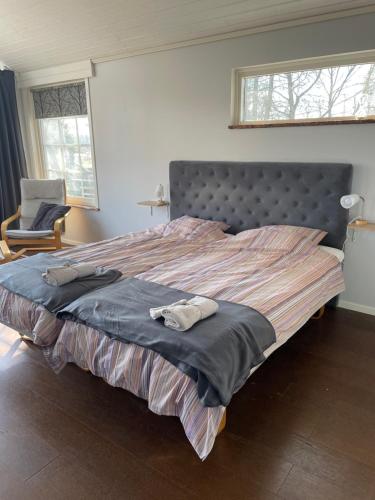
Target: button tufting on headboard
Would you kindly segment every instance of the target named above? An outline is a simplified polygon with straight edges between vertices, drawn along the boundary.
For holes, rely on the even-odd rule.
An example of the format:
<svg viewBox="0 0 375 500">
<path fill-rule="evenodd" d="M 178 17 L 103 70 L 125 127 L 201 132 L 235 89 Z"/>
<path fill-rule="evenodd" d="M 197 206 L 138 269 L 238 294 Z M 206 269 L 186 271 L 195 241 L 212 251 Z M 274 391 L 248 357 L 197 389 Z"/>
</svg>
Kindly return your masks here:
<svg viewBox="0 0 375 500">
<path fill-rule="evenodd" d="M 318 228 L 325 230 L 329 233 L 324 240 L 325 245 L 341 248 L 345 239 L 348 212 L 339 205 L 340 196 L 351 192 L 352 166 L 348 164 L 316 163 L 233 162 L 182 161 L 172 161 L 170 165 L 170 199 L 171 220 L 186 214 L 206 219 L 221 220 L 231 225 L 229 232 L 235 233 L 248 229 L 273 224 L 285 224 Z"/>
</svg>

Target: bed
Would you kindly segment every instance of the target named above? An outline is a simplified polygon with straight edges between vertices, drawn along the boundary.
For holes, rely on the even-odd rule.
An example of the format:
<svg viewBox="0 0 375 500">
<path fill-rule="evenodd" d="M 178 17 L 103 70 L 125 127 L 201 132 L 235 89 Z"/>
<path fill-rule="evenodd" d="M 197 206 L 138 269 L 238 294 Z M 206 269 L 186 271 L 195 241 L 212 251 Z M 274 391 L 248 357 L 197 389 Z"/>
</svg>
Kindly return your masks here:
<svg viewBox="0 0 375 500">
<path fill-rule="evenodd" d="M 231 237 L 186 240 L 160 236 L 160 228 L 66 251 L 65 255 L 106 266 L 115 265 L 130 275 L 194 293 L 244 304 L 259 310 L 274 325 L 277 340 L 265 353 L 266 357 L 288 340 L 316 311 L 339 294 L 344 288 L 341 266 L 336 257 L 316 247 L 303 252 L 285 255 L 281 260 L 263 249 L 254 249 L 253 230 L 249 239 L 246 230 L 281 225 L 306 227 L 327 231 L 323 244 L 338 249 L 342 248 L 346 236 L 347 213 L 339 205 L 339 198 L 351 190 L 352 166 L 345 164 L 306 164 L 207 162 L 172 162 L 170 166 L 171 201 L 171 219 L 176 220 L 185 215 L 208 220 L 219 220 L 228 224 Z M 2 289 L 0 293 L 1 307 L 1 321 L 32 335 L 37 343 L 44 345 L 47 360 L 57 373 L 70 361 L 100 377 L 113 386 L 121 387 L 147 400 L 149 408 L 157 414 L 178 416 L 189 440 L 200 458 L 204 459 L 211 450 L 225 414 L 225 406 L 205 407 L 198 399 L 194 381 L 156 353 L 133 344 L 126 344 L 110 338 L 100 331 L 70 321 L 60 322 L 36 306 Z M 21 328 L 16 312 L 23 310 Z"/>
</svg>

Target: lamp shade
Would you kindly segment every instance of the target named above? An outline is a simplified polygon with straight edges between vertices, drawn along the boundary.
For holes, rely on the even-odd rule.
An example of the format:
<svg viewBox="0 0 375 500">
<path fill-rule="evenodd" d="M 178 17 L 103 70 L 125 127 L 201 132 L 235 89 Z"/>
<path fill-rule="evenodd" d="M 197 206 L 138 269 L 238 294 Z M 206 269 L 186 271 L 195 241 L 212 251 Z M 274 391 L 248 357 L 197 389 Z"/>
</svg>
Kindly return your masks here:
<svg viewBox="0 0 375 500">
<path fill-rule="evenodd" d="M 356 205 L 361 199 L 361 197 L 357 194 L 348 194 L 350 195 L 345 195 L 341 197 L 340 202 L 341 206 L 346 209 L 349 209 Z"/>
</svg>

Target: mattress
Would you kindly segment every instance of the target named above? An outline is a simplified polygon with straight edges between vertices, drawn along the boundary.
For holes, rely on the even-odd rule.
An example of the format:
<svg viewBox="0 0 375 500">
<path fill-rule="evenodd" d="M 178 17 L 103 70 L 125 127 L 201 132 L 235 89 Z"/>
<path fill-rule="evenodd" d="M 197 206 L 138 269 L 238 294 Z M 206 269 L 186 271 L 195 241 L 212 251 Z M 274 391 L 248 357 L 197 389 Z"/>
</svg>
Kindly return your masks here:
<svg viewBox="0 0 375 500">
<path fill-rule="evenodd" d="M 289 339 L 322 305 L 344 290 L 343 276 L 339 259 L 313 244 L 293 251 L 254 244 L 241 241 L 241 237 L 231 237 L 221 241 L 208 242 L 174 259 L 167 260 L 136 275 L 140 279 L 152 281 L 192 293 L 243 304 L 255 308 L 270 320 L 275 329 L 277 342 L 266 351 L 266 357 Z M 203 406 L 198 399 L 195 383 L 156 353 L 135 345 L 122 343 L 107 337 L 104 333 L 67 320 L 62 327 L 55 345 L 46 350 L 46 356 L 52 368 L 58 372 L 69 362 L 73 362 L 117 387 L 121 387 L 147 400 L 150 410 L 158 414 L 179 416 L 187 437 L 200 458 L 204 459 L 212 449 L 225 407 L 208 408 Z"/>
<path fill-rule="evenodd" d="M 334 248 L 322 245 L 320 245 L 320 248 L 328 253 L 329 253 L 335 256 L 339 261 L 341 263 L 344 261 L 345 255 L 343 251 L 339 249 Z"/>
</svg>

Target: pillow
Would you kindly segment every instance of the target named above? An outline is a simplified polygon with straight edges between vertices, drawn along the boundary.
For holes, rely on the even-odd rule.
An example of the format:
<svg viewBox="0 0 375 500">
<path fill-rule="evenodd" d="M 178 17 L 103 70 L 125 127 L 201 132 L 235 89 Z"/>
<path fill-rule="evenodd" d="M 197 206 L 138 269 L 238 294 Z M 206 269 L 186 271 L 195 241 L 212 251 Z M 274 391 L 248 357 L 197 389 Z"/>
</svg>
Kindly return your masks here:
<svg viewBox="0 0 375 500">
<path fill-rule="evenodd" d="M 266 226 L 257 229 L 249 230 L 238 233 L 234 239 L 241 243 L 244 248 L 263 248 L 268 250 L 289 251 L 297 250 L 301 251 L 318 245 L 320 241 L 324 238 L 327 233 L 319 229 L 315 229 L 295 226 L 280 225 Z"/>
<path fill-rule="evenodd" d="M 272 226 L 265 226 L 277 231 L 281 234 L 288 235 L 292 236 L 292 235 L 300 237 L 305 238 L 310 241 L 315 245 L 318 245 L 321 240 L 329 233 L 320 229 L 316 229 L 305 227 L 298 226 L 278 225 L 274 225 Z"/>
<path fill-rule="evenodd" d="M 46 230 L 53 230 L 55 221 L 66 214 L 70 210 L 71 206 L 59 205 L 51 203 L 41 202 L 37 213 L 29 229 L 29 230 L 33 231 Z"/>
<path fill-rule="evenodd" d="M 224 231 L 230 227 L 229 225 L 223 222 L 206 220 L 195 218 L 185 215 L 166 224 L 161 235 L 166 236 L 173 235 L 177 237 L 189 240 L 196 239 L 207 239 L 212 240 L 225 238 Z"/>
</svg>

